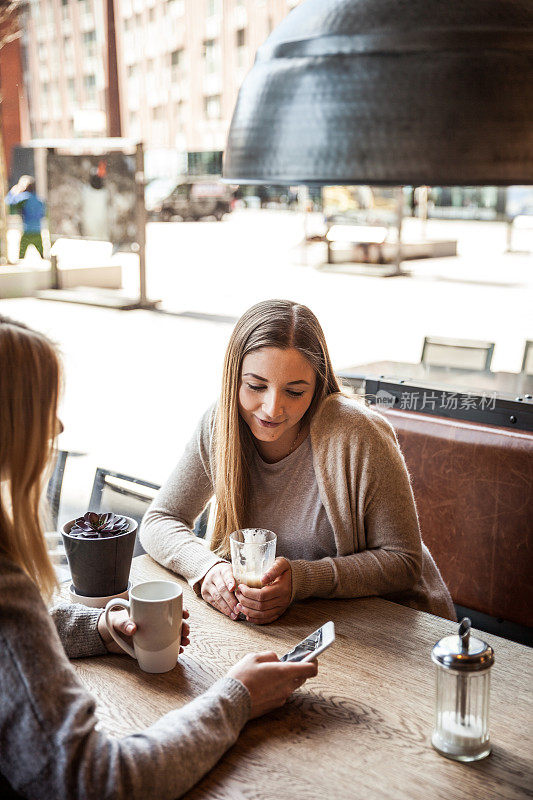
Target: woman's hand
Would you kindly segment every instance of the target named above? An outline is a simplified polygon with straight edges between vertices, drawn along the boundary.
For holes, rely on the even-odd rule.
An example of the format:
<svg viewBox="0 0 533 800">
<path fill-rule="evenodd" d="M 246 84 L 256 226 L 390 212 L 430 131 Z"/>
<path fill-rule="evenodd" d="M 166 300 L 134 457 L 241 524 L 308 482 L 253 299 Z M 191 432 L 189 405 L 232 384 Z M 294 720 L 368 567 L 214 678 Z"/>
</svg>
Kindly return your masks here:
<svg viewBox="0 0 533 800">
<path fill-rule="evenodd" d="M 239 601 L 236 610 L 245 614 L 248 620 L 257 624 L 264 624 L 274 621 L 289 607 L 292 591 L 292 573 L 290 563 L 286 558 L 278 557 L 271 568 L 264 574 L 262 580 L 263 588 L 256 589 L 240 584 L 236 591 L 236 596 Z"/>
<path fill-rule="evenodd" d="M 228 675 L 240 681 L 249 692 L 251 700 L 251 718 L 257 717 L 284 704 L 293 692 L 303 684 L 307 679 L 316 675 L 319 667 L 315 661 L 305 663 L 289 662 L 280 662 L 275 652 L 263 652 L 246 656 L 229 671 Z"/>
<path fill-rule="evenodd" d="M 130 619 L 126 610 L 119 611 L 111 611 L 109 615 L 114 631 L 128 642 L 135 632 L 137 628 L 135 623 Z M 115 641 L 110 634 L 105 621 L 105 615 L 103 612 L 98 620 L 98 631 L 108 651 L 112 653 L 124 653 L 124 651 Z M 181 632 L 181 644 L 179 652 L 182 653 L 185 646 L 190 643 L 189 639 L 190 627 L 188 623 L 183 620 Z M 189 616 L 189 612 L 183 608 L 183 619 L 186 620 Z"/>
<path fill-rule="evenodd" d="M 225 562 L 214 565 L 206 574 L 203 579 L 201 586 L 201 597 L 220 611 L 234 620 L 238 619 L 238 611 L 236 611 L 237 601 L 234 593 L 235 585 L 235 580 L 233 576 L 231 564 Z"/>
</svg>

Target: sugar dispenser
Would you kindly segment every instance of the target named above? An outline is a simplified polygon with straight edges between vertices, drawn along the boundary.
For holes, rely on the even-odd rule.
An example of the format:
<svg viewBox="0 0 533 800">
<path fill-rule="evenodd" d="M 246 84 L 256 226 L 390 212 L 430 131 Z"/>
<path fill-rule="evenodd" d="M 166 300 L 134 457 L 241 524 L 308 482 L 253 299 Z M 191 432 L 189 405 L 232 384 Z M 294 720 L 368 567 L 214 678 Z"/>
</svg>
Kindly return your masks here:
<svg viewBox="0 0 533 800">
<path fill-rule="evenodd" d="M 445 636 L 433 648 L 431 656 L 436 666 L 436 703 L 435 726 L 432 737 L 432 745 L 439 753 L 448 758 L 465 762 L 479 760 L 489 755 L 491 748 L 489 733 L 489 715 L 490 669 L 494 662 L 494 651 L 488 644 L 470 635 L 471 620 L 465 616 L 459 626 L 458 635 Z"/>
</svg>

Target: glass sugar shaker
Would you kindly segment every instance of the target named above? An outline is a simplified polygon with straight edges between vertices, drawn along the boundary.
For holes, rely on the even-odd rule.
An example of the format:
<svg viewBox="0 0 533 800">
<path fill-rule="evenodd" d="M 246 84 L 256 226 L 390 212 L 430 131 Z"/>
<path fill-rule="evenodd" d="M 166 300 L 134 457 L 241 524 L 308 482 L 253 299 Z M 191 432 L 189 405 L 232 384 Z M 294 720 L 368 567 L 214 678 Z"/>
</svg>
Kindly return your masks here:
<svg viewBox="0 0 533 800">
<path fill-rule="evenodd" d="M 432 737 L 432 745 L 439 753 L 448 758 L 464 762 L 479 760 L 489 755 L 491 748 L 489 733 L 489 714 L 490 670 L 494 662 L 494 651 L 488 644 L 470 635 L 471 621 L 466 616 L 459 625 L 458 635 L 445 636 L 433 648 L 431 656 L 436 666 L 436 692 L 435 725 Z"/>
</svg>

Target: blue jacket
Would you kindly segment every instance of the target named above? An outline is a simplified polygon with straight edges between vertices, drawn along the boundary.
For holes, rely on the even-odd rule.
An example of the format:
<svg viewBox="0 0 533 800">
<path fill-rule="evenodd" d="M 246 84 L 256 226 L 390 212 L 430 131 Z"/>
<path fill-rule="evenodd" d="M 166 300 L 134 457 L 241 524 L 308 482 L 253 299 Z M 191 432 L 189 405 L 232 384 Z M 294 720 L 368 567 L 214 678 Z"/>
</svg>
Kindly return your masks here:
<svg viewBox="0 0 533 800">
<path fill-rule="evenodd" d="M 45 204 L 32 192 L 27 191 L 14 194 L 11 189 L 6 197 L 6 204 L 11 207 L 20 205 L 20 212 L 22 216 L 24 232 L 33 233 L 37 233 L 41 231 L 41 221 L 45 213 Z"/>
</svg>

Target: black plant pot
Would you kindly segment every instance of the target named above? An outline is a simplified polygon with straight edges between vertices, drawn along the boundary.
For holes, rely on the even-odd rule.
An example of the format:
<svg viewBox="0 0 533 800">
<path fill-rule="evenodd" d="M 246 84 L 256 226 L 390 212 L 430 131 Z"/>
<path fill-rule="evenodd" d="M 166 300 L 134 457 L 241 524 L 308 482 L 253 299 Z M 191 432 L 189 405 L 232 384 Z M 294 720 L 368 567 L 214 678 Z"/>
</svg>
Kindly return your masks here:
<svg viewBox="0 0 533 800">
<path fill-rule="evenodd" d="M 70 531 L 76 520 L 71 520 L 63 526 L 61 532 L 75 590 L 78 595 L 89 597 L 105 597 L 123 593 L 128 587 L 128 581 L 138 525 L 136 521 L 127 517 L 130 526 L 127 532 L 109 537 L 86 539 L 70 536 Z"/>
</svg>

